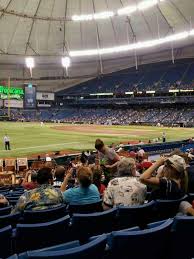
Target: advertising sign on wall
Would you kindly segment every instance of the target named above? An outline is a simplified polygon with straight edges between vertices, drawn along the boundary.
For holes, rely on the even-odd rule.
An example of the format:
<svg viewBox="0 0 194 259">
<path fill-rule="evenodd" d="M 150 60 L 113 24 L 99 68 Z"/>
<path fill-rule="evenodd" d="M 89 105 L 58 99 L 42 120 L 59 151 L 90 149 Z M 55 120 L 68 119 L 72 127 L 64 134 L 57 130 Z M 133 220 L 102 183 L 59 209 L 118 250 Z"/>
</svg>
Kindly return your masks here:
<svg viewBox="0 0 194 259">
<path fill-rule="evenodd" d="M 7 101 L 9 100 L 4 100 L 4 107 L 17 108 L 23 108 L 23 100 L 11 100 Z"/>
<path fill-rule="evenodd" d="M 41 92 L 37 92 L 36 94 L 36 98 L 37 100 L 41 100 L 48 101 L 46 100 L 50 101 L 54 101 L 55 98 L 54 93 Z"/>
<path fill-rule="evenodd" d="M 4 100 L 9 98 L 11 99 L 15 99 L 20 100 L 24 98 L 24 90 L 21 88 L 16 88 L 12 87 L 8 88 L 7 86 L 0 86 L 0 99 L 4 99 Z"/>
</svg>

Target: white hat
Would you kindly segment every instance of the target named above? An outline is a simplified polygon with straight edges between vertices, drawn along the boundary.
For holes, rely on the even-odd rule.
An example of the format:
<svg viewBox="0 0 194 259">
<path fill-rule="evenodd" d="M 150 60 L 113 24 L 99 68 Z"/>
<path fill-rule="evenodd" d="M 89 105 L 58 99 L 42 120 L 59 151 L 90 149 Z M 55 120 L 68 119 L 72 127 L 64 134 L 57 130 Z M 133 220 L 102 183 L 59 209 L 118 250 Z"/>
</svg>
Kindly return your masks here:
<svg viewBox="0 0 194 259">
<path fill-rule="evenodd" d="M 184 158 L 181 157 L 177 155 L 174 155 L 170 157 L 166 160 L 169 161 L 170 161 L 172 167 L 173 166 L 178 172 L 182 172 L 186 170 L 187 166 L 185 161 Z"/>
</svg>

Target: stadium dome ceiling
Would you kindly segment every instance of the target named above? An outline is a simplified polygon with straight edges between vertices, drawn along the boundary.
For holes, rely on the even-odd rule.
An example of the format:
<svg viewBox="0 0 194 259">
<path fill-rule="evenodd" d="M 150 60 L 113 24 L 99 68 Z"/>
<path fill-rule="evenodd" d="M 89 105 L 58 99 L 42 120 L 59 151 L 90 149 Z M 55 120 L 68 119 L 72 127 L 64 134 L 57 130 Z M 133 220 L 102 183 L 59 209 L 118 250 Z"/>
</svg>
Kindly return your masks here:
<svg viewBox="0 0 194 259">
<path fill-rule="evenodd" d="M 0 82 L 10 76 L 15 84 L 23 84 L 24 80 L 29 81 L 30 77 L 29 71 L 25 67 L 25 56 L 34 56 L 36 66 L 33 70 L 33 80 L 43 90 L 56 90 L 71 86 L 94 77 L 101 73 L 107 73 L 134 66 L 136 61 L 141 64 L 171 59 L 173 47 L 175 58 L 190 58 L 194 56 L 194 36 L 178 41 L 148 48 L 102 55 L 75 57 L 71 57 L 71 66 L 69 70 L 69 79 L 64 79 L 65 73 L 61 65 L 61 57 L 68 55 L 75 50 L 101 49 L 113 47 L 166 37 L 173 34 L 194 29 L 194 0 L 76 0 L 0 0 Z M 118 10 L 122 10 L 126 7 L 130 7 L 130 15 L 125 14 L 120 15 Z M 136 8 L 148 1 L 155 3 L 147 8 Z M 77 21 L 80 17 L 84 21 Z"/>
</svg>

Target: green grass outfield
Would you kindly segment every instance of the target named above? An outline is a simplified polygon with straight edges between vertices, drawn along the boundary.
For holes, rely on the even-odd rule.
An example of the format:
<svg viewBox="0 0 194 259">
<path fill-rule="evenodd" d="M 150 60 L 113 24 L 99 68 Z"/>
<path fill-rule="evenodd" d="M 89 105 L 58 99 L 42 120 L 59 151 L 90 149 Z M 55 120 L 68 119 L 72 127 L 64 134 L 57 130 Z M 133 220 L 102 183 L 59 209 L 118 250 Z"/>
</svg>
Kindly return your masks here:
<svg viewBox="0 0 194 259">
<path fill-rule="evenodd" d="M 81 125 L 83 126 L 74 126 L 74 130 L 64 129 L 71 125 L 61 124 L 45 124 L 42 128 L 39 123 L 27 123 L 5 122 L 0 122 L 0 158 L 29 156 L 34 154 L 45 153 L 51 151 L 66 150 L 74 152 L 80 150 L 93 149 L 95 140 L 97 138 L 102 138 L 106 144 L 112 143 L 127 142 L 131 140 L 145 140 L 153 139 L 157 137 L 161 137 L 163 131 L 165 131 L 167 135 L 167 141 L 185 139 L 194 136 L 194 129 L 188 128 L 164 128 L 141 126 L 96 126 L 96 128 L 101 129 L 95 132 L 95 126 Z M 9 135 L 11 140 L 11 151 L 4 151 L 3 137 L 6 132 Z M 59 127 L 63 126 L 64 130 L 53 129 L 54 126 Z M 82 128 L 81 132 L 75 128 L 77 127 Z M 90 131 L 90 127 L 92 127 L 91 133 Z"/>
</svg>

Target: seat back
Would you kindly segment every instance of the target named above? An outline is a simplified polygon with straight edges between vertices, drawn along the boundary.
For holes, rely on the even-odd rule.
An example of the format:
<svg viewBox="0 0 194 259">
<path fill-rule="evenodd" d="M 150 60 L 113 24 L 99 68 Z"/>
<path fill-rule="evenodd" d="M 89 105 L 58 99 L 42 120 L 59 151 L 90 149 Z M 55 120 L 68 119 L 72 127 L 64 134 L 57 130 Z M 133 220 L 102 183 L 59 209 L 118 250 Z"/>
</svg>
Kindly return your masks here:
<svg viewBox="0 0 194 259">
<path fill-rule="evenodd" d="M 70 215 L 72 215 L 74 213 L 79 213 L 84 214 L 98 212 L 102 212 L 103 210 L 102 205 L 102 201 L 100 201 L 96 203 L 87 204 L 83 205 L 79 205 L 69 204 L 68 209 Z"/>
<path fill-rule="evenodd" d="M 10 171 L 15 172 L 16 170 L 16 160 L 14 159 L 5 159 L 5 171 Z"/>
<path fill-rule="evenodd" d="M 7 185 L 11 185 L 14 181 L 13 177 L 13 173 L 11 172 L 1 172 L 0 175 L 0 184 Z"/>
<path fill-rule="evenodd" d="M 12 254 L 12 247 L 11 242 L 12 230 L 11 226 L 7 226 L 7 227 L 0 229 L 0 242 L 1 246 L 0 251 L 0 257 L 2 258 L 6 258 Z"/>
<path fill-rule="evenodd" d="M 3 159 L 0 159 L 0 172 L 3 172 Z"/>
<path fill-rule="evenodd" d="M 20 220 L 21 214 L 18 212 L 14 214 L 12 214 L 0 216 L 0 228 L 1 228 L 11 225 L 14 229 L 19 222 L 19 218 Z"/>
<path fill-rule="evenodd" d="M 24 222 L 27 223 L 41 223 L 51 221 L 58 219 L 67 215 L 66 206 L 64 205 L 62 205 L 54 208 L 43 210 L 30 211 L 26 210 L 24 212 Z"/>
<path fill-rule="evenodd" d="M 67 232 L 69 228 L 69 223 L 70 219 L 69 215 L 64 217 L 57 220 L 44 223 L 32 224 L 17 224 L 16 229 L 16 244 L 17 252 L 20 252 L 28 250 L 32 250 L 50 246 L 61 243 L 65 242 L 68 238 Z"/>
<path fill-rule="evenodd" d="M 18 172 L 23 171 L 28 169 L 28 159 L 26 158 L 17 158 L 17 170 Z"/>
<path fill-rule="evenodd" d="M 176 200 L 156 200 L 156 205 L 157 217 L 159 220 L 166 219 L 174 217 L 177 213 L 179 208 L 180 202 L 187 199 L 188 198 L 186 194 L 185 196 L 180 199 Z"/>
<path fill-rule="evenodd" d="M 128 228 L 135 226 L 139 226 L 141 228 L 145 228 L 148 223 L 154 221 L 153 218 L 153 209 L 155 205 L 155 203 L 156 202 L 152 201 L 148 203 L 143 205 L 135 206 L 129 206 L 131 207 L 123 206 L 119 206 L 118 209 L 118 224 L 117 228 L 119 229 L 123 229 Z"/>
<path fill-rule="evenodd" d="M 12 207 L 10 206 L 6 206 L 8 207 L 0 208 L 0 216 L 6 215 L 10 214 Z"/>
<path fill-rule="evenodd" d="M 194 217 L 192 216 L 176 216 L 173 223 L 172 228 L 171 241 L 170 245 L 171 249 L 171 257 L 169 257 L 173 259 L 177 258 L 186 259 L 194 257 L 193 243 L 194 223 Z"/>
<path fill-rule="evenodd" d="M 77 247 L 56 251 L 37 251 L 27 252 L 27 258 L 51 258 L 78 259 L 76 258 L 83 259 L 95 259 L 104 258 L 106 243 L 106 235 L 102 235 L 90 242 L 80 246 L 75 246 Z"/>
<path fill-rule="evenodd" d="M 72 221 L 73 238 L 83 241 L 87 240 L 89 237 L 113 231 L 115 228 L 116 217 L 117 213 L 117 209 L 113 207 L 113 209 L 103 212 L 94 213 L 88 214 L 73 214 Z"/>
<path fill-rule="evenodd" d="M 170 229 L 173 221 L 170 219 L 160 225 L 153 228 L 148 229 L 144 230 L 135 230 L 112 232 L 112 244 L 111 253 L 114 258 L 125 259 L 129 258 L 138 259 L 146 258 L 153 259 L 160 259 L 167 258 L 168 252 L 169 239 Z"/>
</svg>

